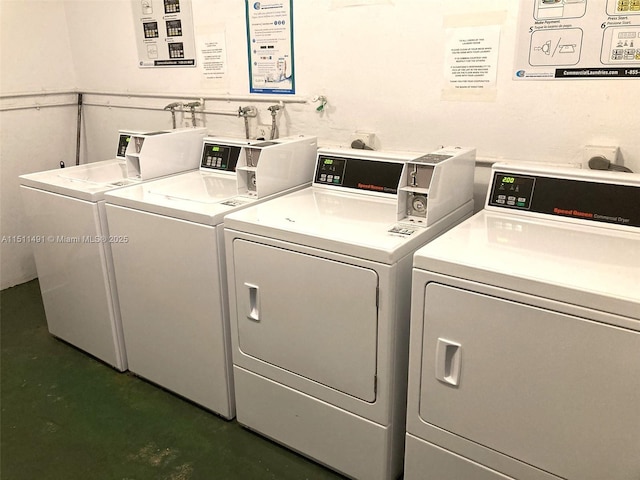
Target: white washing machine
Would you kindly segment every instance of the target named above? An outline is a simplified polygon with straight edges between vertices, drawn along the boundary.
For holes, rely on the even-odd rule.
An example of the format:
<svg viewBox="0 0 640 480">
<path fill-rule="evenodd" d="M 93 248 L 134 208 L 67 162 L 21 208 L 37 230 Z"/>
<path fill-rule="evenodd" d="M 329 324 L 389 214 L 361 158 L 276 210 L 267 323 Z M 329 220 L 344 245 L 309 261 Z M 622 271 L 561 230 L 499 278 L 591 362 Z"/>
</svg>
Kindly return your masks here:
<svg viewBox="0 0 640 480">
<path fill-rule="evenodd" d="M 114 264 L 129 370 L 229 419 L 235 416 L 229 329 L 228 301 L 223 233 L 223 218 L 226 214 L 303 187 L 310 185 L 317 149 L 316 137 L 299 136 L 264 142 L 252 142 L 205 137 L 199 170 L 118 190 L 106 195 L 106 210 L 110 231 L 127 236 L 128 242 L 112 244 Z"/>
<path fill-rule="evenodd" d="M 234 373 L 238 422 L 349 477 L 371 480 L 396 478 L 402 470 L 408 348 L 411 263 L 414 251 L 446 230 L 471 215 L 475 150 L 450 147 L 422 157 L 350 150 L 319 150 L 312 187 L 229 215 L 225 220 Z"/>
<path fill-rule="evenodd" d="M 505 165 L 494 165 L 485 209 L 418 251 L 414 261 L 405 471 L 405 480 L 513 479 L 524 480 L 640 480 L 640 176 L 618 173 Z"/>
<path fill-rule="evenodd" d="M 117 294 L 113 274 L 111 244 L 125 240 L 108 230 L 104 206 L 105 192 L 162 175 L 197 168 L 205 129 L 192 128 L 140 134 L 120 131 L 116 159 L 24 175 L 20 177 L 22 198 L 32 238 L 41 240 L 32 244 L 49 333 L 85 351 L 121 371 L 128 369 L 123 342 Z"/>
</svg>

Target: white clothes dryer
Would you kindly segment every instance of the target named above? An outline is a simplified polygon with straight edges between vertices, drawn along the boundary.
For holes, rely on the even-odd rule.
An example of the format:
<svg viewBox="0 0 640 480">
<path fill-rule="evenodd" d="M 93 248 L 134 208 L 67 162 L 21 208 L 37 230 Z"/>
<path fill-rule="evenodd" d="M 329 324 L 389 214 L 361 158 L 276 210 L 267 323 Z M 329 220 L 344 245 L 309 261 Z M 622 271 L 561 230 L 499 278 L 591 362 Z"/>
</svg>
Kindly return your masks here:
<svg viewBox="0 0 640 480">
<path fill-rule="evenodd" d="M 422 157 L 350 150 L 319 150 L 312 187 L 227 215 L 225 223 L 233 357 L 238 422 L 349 477 L 371 480 L 396 478 L 402 470 L 408 343 L 410 275 L 413 251 L 471 215 L 475 150 L 450 147 Z"/>
<path fill-rule="evenodd" d="M 206 131 L 200 127 L 148 133 L 136 133 L 121 131 L 119 135 L 117 155 L 115 159 L 24 175 L 20 176 L 22 199 L 32 236 L 43 241 L 32 244 L 49 333 L 79 348 L 121 371 L 127 368 L 112 261 L 111 245 L 126 239 L 108 230 L 103 197 L 106 192 L 162 175 L 197 168 L 200 148 Z"/>
<path fill-rule="evenodd" d="M 129 241 L 112 244 L 115 271 L 129 370 L 228 419 L 235 417 L 229 330 L 228 297 L 226 285 L 226 267 L 223 234 L 223 219 L 226 214 L 310 185 L 317 149 L 317 137 L 299 136 L 264 142 L 252 142 L 210 137 L 204 139 L 199 170 L 118 190 L 106 195 L 106 211 L 110 230 L 126 236 Z"/>
<path fill-rule="evenodd" d="M 640 474 L 640 177 L 633 174 L 509 165 L 494 165 L 485 209 L 416 252 L 414 261 L 405 470 L 405 480 L 505 480 L 637 480 Z"/>
</svg>

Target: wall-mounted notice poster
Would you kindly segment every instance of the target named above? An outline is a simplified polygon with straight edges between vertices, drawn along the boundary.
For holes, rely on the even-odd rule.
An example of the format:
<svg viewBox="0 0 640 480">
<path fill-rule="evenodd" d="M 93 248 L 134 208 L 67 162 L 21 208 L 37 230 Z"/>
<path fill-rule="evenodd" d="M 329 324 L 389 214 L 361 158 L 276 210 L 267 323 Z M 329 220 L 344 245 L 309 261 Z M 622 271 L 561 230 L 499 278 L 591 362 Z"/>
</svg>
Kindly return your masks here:
<svg viewBox="0 0 640 480">
<path fill-rule="evenodd" d="M 448 28 L 445 32 L 446 49 L 445 54 L 445 70 L 444 75 L 446 83 L 442 93 L 442 98 L 448 100 L 470 100 L 495 101 L 497 89 L 496 84 L 500 30 L 499 24 L 473 27 L 459 28 Z"/>
<path fill-rule="evenodd" d="M 292 0 L 275 0 L 259 1 L 245 0 L 246 6 L 247 35 L 249 59 L 250 93 L 286 94 L 295 94 L 293 34 Z"/>
<path fill-rule="evenodd" d="M 139 67 L 191 67 L 195 66 L 196 51 L 195 46 L 191 0 L 132 0 L 132 5 L 139 61 Z"/>
<path fill-rule="evenodd" d="M 640 0 L 521 0 L 518 39 L 514 69 L 514 79 L 554 80 L 595 78 L 599 79 L 622 78 L 640 78 Z"/>
<path fill-rule="evenodd" d="M 227 59 L 226 38 L 225 31 L 208 31 L 199 34 L 197 40 L 199 59 L 199 67 L 202 72 L 203 85 L 225 88 L 228 84 L 227 75 Z"/>
</svg>

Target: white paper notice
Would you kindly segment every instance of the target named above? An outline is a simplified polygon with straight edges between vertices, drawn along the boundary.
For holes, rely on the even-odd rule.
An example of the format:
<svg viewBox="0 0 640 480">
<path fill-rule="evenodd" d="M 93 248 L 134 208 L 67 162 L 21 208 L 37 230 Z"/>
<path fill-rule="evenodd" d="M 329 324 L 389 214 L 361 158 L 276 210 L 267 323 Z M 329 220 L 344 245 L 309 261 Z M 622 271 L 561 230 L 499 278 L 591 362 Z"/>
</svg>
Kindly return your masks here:
<svg viewBox="0 0 640 480">
<path fill-rule="evenodd" d="M 196 59 L 192 7 L 192 0 L 131 0 L 133 16 L 136 25 L 135 32 L 140 68 L 159 67 L 192 67 L 196 66 Z"/>
<path fill-rule="evenodd" d="M 500 25 L 483 26 L 446 29 L 446 47 L 444 67 L 445 85 L 442 96 L 446 100 L 467 100 L 494 101 L 496 96 L 496 84 L 500 30 Z"/>
<path fill-rule="evenodd" d="M 198 37 L 198 51 L 200 63 L 204 80 L 222 84 L 226 83 L 227 66 L 226 53 L 226 41 L 224 32 L 218 32 L 200 36 Z"/>
</svg>

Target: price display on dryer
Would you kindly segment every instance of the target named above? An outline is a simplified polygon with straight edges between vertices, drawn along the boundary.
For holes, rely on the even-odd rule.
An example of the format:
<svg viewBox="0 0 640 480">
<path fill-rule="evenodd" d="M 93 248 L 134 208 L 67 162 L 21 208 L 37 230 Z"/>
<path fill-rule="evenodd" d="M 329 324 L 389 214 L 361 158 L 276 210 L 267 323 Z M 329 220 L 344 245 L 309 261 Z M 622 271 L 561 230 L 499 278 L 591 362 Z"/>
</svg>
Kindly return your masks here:
<svg viewBox="0 0 640 480">
<path fill-rule="evenodd" d="M 529 209 L 531 204 L 531 199 L 533 192 L 535 181 L 535 177 L 513 175 L 497 172 L 494 177 L 491 195 L 489 205 L 508 208 L 523 209 Z"/>
<path fill-rule="evenodd" d="M 342 158 L 332 157 L 321 157 L 318 162 L 315 181 L 319 183 L 330 185 L 335 185 L 339 186 L 342 185 L 343 178 L 346 162 L 346 160 Z"/>
</svg>

